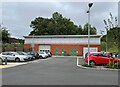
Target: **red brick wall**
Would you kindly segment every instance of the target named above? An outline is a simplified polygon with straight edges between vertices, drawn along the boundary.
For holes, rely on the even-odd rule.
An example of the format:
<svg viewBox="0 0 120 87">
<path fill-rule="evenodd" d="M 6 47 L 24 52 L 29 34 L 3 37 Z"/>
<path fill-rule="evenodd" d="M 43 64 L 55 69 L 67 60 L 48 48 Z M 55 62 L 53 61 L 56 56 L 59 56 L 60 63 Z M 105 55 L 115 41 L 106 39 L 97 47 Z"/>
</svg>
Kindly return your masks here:
<svg viewBox="0 0 120 87">
<path fill-rule="evenodd" d="M 38 52 L 38 48 L 39 50 L 38 45 L 39 44 L 34 44 L 34 51 L 37 52 Z M 24 48 L 31 48 L 32 50 L 32 48 L 31 44 L 24 44 Z"/>
<path fill-rule="evenodd" d="M 55 54 L 56 50 L 56 48 L 60 49 L 58 50 L 58 54 L 61 54 L 62 52 L 62 48 L 67 52 L 65 53 L 70 55 L 70 50 L 72 49 L 76 49 L 76 51 L 78 51 L 77 55 L 82 55 L 83 53 L 83 49 L 84 47 L 88 47 L 87 43 L 86 45 L 84 44 L 51 44 L 51 53 L 54 54 Z M 90 45 L 90 47 L 97 47 L 99 52 L 101 49 L 100 45 L 98 45 L 92 44 L 94 45 Z M 39 49 L 39 44 L 35 44 L 34 47 L 34 51 L 36 51 L 36 53 Z M 24 47 L 27 48 L 31 48 L 31 44 L 25 44 Z"/>
<path fill-rule="evenodd" d="M 66 53 L 70 55 L 70 50 L 72 49 L 76 49 L 76 51 L 78 51 L 77 55 L 82 55 L 83 53 L 83 49 L 84 47 L 88 47 L 88 45 L 80 44 L 52 44 L 51 47 L 51 51 L 54 55 L 57 47 L 59 50 L 58 49 L 58 54 L 61 54 L 62 52 L 62 47 L 66 52 Z M 100 45 L 90 45 L 90 47 L 98 47 L 98 51 L 100 51 Z"/>
<path fill-rule="evenodd" d="M 31 44 L 24 44 L 24 48 L 31 48 Z"/>
<path fill-rule="evenodd" d="M 40 45 L 36 44 L 34 46 L 34 51 L 37 52 L 38 52 L 39 48 L 39 46 Z"/>
</svg>

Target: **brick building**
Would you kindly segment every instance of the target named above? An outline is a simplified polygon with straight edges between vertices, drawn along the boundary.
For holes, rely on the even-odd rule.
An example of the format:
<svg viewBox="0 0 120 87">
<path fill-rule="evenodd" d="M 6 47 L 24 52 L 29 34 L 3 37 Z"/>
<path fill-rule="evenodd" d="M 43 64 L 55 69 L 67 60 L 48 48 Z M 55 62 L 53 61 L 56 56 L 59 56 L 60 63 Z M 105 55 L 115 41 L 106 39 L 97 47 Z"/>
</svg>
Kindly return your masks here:
<svg viewBox="0 0 120 87">
<path fill-rule="evenodd" d="M 86 53 L 88 49 L 87 50 L 88 44 L 88 35 L 45 35 L 41 36 L 24 36 L 25 39 L 24 48 L 32 48 L 33 46 L 34 50 L 34 51 L 38 52 L 39 51 L 49 51 L 54 55 L 69 55 L 73 56 L 78 55 L 85 55 L 85 53 Z M 90 50 L 93 51 L 99 51 L 101 50 L 100 47 L 101 49 L 100 44 L 100 40 L 101 36 L 99 35 L 90 35 Z"/>
</svg>

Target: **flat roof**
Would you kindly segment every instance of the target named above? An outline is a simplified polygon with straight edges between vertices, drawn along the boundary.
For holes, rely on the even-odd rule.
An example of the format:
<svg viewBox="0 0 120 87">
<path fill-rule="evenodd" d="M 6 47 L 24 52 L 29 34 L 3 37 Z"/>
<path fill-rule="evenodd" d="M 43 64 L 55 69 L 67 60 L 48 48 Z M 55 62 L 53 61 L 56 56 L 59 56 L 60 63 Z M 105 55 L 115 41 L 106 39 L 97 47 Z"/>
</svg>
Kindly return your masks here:
<svg viewBox="0 0 120 87">
<path fill-rule="evenodd" d="M 88 38 L 88 35 L 31 35 L 29 36 L 22 36 L 25 38 Z M 99 38 L 102 36 L 100 35 L 90 35 L 90 37 L 94 37 Z"/>
</svg>

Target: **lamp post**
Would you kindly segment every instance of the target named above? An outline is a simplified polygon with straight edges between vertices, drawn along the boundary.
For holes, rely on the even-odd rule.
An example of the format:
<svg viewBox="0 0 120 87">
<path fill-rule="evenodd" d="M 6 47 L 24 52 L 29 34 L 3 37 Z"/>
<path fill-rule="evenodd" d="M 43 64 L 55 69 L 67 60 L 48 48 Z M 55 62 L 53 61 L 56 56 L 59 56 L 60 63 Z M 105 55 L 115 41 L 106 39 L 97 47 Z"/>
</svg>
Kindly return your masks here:
<svg viewBox="0 0 120 87">
<path fill-rule="evenodd" d="M 33 53 L 34 51 L 34 33 L 32 37 L 33 37 L 32 48 Z"/>
<path fill-rule="evenodd" d="M 107 36 L 108 32 L 108 28 L 106 27 L 105 26 L 106 32 L 106 53 L 107 51 L 108 46 L 107 45 L 108 41 Z"/>
<path fill-rule="evenodd" d="M 90 65 L 90 61 L 89 63 L 90 59 L 90 8 L 92 7 L 93 3 L 90 3 L 88 4 L 89 8 L 87 12 L 88 14 L 88 67 Z"/>
<path fill-rule="evenodd" d="M 105 19 L 104 21 L 106 32 L 106 53 L 107 51 L 107 41 L 108 43 L 107 37 L 108 29 L 109 25 L 108 27 L 107 23 Z"/>
</svg>

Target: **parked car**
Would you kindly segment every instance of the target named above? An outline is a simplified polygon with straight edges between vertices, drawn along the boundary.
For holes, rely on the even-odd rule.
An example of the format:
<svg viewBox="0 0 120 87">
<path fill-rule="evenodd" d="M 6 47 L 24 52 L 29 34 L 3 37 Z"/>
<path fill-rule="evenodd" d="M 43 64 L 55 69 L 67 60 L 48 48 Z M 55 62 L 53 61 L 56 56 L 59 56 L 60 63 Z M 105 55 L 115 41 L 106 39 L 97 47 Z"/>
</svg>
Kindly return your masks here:
<svg viewBox="0 0 120 87">
<path fill-rule="evenodd" d="M 45 52 L 41 51 L 39 52 L 38 53 L 40 58 L 44 59 L 48 57 L 48 54 Z"/>
<path fill-rule="evenodd" d="M 21 55 L 25 55 L 29 58 L 27 59 L 30 60 L 30 61 L 36 59 L 31 55 L 26 54 L 28 53 L 22 52 L 16 52 Z"/>
<path fill-rule="evenodd" d="M 25 52 L 29 55 L 33 55 L 32 56 L 36 58 L 34 59 L 39 59 L 40 58 L 38 53 L 36 52 Z"/>
<path fill-rule="evenodd" d="M 19 53 L 15 52 L 2 52 L 0 53 L 1 57 L 6 58 L 7 58 L 7 61 L 14 61 L 18 62 L 23 61 L 27 61 L 28 59 L 29 58 L 25 55 L 20 55 Z"/>
<path fill-rule="evenodd" d="M 49 58 L 50 57 L 52 56 L 51 52 L 47 51 L 45 51 Z"/>
<path fill-rule="evenodd" d="M 90 62 L 89 60 L 90 64 L 96 65 L 99 64 L 104 64 L 105 65 L 110 63 L 108 62 L 120 62 L 120 60 L 117 58 L 112 57 L 112 53 L 108 52 L 90 52 Z M 86 62 L 88 62 L 88 54 L 85 59 Z"/>
<path fill-rule="evenodd" d="M 120 53 L 117 53 L 116 52 L 115 57 L 120 59 Z"/>
<path fill-rule="evenodd" d="M 0 59 L 1 61 L 5 61 L 5 57 L 1 55 L 3 54 L 1 52 L 0 54 Z"/>
</svg>

